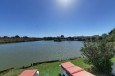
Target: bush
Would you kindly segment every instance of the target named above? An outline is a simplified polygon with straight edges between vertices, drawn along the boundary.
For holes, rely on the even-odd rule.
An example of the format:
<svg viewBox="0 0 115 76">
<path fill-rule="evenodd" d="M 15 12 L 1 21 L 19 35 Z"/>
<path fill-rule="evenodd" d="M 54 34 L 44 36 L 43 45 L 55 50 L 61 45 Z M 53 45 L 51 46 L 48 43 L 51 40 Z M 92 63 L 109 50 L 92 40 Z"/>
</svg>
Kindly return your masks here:
<svg viewBox="0 0 115 76">
<path fill-rule="evenodd" d="M 112 62 L 109 60 L 114 56 L 115 52 L 114 45 L 111 43 L 109 43 L 105 40 L 101 40 L 103 41 L 89 42 L 84 42 L 84 47 L 82 47 L 81 51 L 84 57 L 85 55 L 86 58 L 88 63 L 92 64 L 94 68 L 98 71 L 102 73 L 110 73 L 111 72 L 111 68 Z"/>
</svg>

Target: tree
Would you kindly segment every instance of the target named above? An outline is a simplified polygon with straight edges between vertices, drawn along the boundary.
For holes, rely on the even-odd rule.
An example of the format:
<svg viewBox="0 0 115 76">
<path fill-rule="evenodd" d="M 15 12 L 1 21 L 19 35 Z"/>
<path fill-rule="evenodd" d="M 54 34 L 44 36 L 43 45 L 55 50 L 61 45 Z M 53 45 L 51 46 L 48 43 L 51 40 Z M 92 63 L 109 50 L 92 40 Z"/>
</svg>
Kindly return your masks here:
<svg viewBox="0 0 115 76">
<path fill-rule="evenodd" d="M 107 36 L 108 41 L 112 42 L 115 41 L 115 28 L 113 29 L 109 32 L 108 38 Z"/>
<path fill-rule="evenodd" d="M 115 28 L 113 28 L 109 33 L 109 35 L 114 34 L 115 34 Z"/>
<path fill-rule="evenodd" d="M 15 38 L 20 38 L 20 36 L 16 35 Z"/>
<path fill-rule="evenodd" d="M 8 36 L 4 36 L 3 38 L 10 38 Z"/>
<path fill-rule="evenodd" d="M 107 39 L 108 36 L 105 32 L 103 35 L 102 33 L 102 38 L 105 39 Z"/>
<path fill-rule="evenodd" d="M 70 37 L 67 38 L 67 40 L 72 41 L 74 40 L 74 38 L 70 36 Z"/>
<path fill-rule="evenodd" d="M 23 38 L 30 38 L 27 36 L 23 36 Z"/>
<path fill-rule="evenodd" d="M 83 55 L 84 56 L 85 56 L 88 63 L 92 64 L 95 69 L 100 72 L 105 73 L 110 73 L 111 72 L 111 68 L 112 62 L 110 60 L 115 54 L 115 49 L 113 44 L 111 43 L 109 43 L 105 40 L 101 40 L 103 41 L 89 42 L 84 42 L 84 47 L 82 47 L 81 51 Z"/>
<path fill-rule="evenodd" d="M 61 35 L 61 38 L 64 38 L 64 35 Z"/>
</svg>

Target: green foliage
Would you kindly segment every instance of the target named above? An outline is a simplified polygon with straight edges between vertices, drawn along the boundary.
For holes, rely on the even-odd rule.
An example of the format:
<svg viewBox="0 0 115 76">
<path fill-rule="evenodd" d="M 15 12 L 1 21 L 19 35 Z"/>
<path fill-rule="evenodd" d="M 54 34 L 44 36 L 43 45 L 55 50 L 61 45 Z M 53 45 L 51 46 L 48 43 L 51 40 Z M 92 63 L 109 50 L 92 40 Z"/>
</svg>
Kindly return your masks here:
<svg viewBox="0 0 115 76">
<path fill-rule="evenodd" d="M 20 36 L 16 35 L 15 38 L 20 38 Z"/>
<path fill-rule="evenodd" d="M 113 29 L 109 32 L 108 38 L 107 36 L 108 41 L 112 42 L 115 41 L 115 28 Z"/>
<path fill-rule="evenodd" d="M 26 37 L 26 36 L 22 38 L 17 35 L 18 36 L 12 37 L 10 37 L 0 38 L 0 44 L 5 43 L 11 43 L 24 42 L 36 41 L 43 40 L 40 38 L 32 38 Z"/>
<path fill-rule="evenodd" d="M 89 42 L 84 42 L 84 47 L 82 47 L 81 51 L 84 57 L 85 55 L 86 58 L 88 63 L 92 64 L 95 69 L 96 70 L 103 73 L 110 73 L 111 72 L 111 68 L 112 62 L 110 60 L 115 54 L 115 49 L 113 44 L 112 46 L 112 44 L 107 42 L 106 40 L 101 40 L 103 41 Z"/>
<path fill-rule="evenodd" d="M 109 33 L 109 35 L 115 34 L 115 28 L 113 28 Z"/>
<path fill-rule="evenodd" d="M 83 59 L 75 59 L 73 60 L 68 60 L 60 61 L 49 63 L 38 64 L 38 65 L 28 68 L 27 69 L 37 69 L 40 73 L 40 75 L 38 76 L 59 76 L 60 70 L 59 65 L 62 63 L 69 61 L 78 66 L 85 69 L 86 70 L 88 68 L 90 68 L 90 65 L 89 65 L 85 63 L 84 63 Z M 7 72 L 3 73 L 0 74 L 0 76 L 19 76 L 19 75 L 22 71 L 27 70 L 25 69 L 14 69 Z"/>
</svg>

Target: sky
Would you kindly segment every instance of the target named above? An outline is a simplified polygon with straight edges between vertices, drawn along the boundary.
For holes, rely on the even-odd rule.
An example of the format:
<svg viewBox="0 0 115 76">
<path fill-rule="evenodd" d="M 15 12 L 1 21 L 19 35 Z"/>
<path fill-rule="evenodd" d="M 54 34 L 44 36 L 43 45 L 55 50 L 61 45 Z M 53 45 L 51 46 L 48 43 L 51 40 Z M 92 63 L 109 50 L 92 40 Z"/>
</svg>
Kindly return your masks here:
<svg viewBox="0 0 115 76">
<path fill-rule="evenodd" d="M 52 36 L 58 36 L 62 35 L 69 36 L 83 36 L 100 35 L 104 33 L 107 33 L 115 27 L 115 0 L 0 0 L 0 36 L 13 36 L 17 35 L 22 36 L 41 37 Z"/>
</svg>

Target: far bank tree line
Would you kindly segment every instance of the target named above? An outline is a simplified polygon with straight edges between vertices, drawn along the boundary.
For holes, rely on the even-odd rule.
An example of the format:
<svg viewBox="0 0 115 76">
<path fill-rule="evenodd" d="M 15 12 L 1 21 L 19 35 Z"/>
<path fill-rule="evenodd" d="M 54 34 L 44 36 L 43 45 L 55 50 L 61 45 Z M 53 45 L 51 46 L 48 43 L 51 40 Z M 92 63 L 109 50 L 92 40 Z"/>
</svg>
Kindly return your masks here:
<svg viewBox="0 0 115 76">
<path fill-rule="evenodd" d="M 115 28 L 113 29 L 108 33 L 105 33 L 100 36 L 99 35 L 87 36 L 78 36 L 70 37 L 72 36 L 66 37 L 63 35 L 55 37 L 42 37 L 44 38 L 36 37 L 31 37 L 25 36 L 21 37 L 18 35 L 9 37 L 7 36 L 0 37 L 0 43 L 7 43 L 20 42 L 36 41 L 44 40 L 48 40 L 61 41 L 90 41 L 95 42 L 97 40 L 101 40 L 105 39 L 109 42 L 111 42 L 115 41 Z"/>
<path fill-rule="evenodd" d="M 37 41 L 41 40 L 41 38 L 31 37 L 25 36 L 21 37 L 17 35 L 16 36 L 12 36 L 10 37 L 6 36 L 0 37 L 0 43 L 11 43 L 24 42 Z"/>
<path fill-rule="evenodd" d="M 49 40 L 62 41 L 91 41 L 96 42 L 94 41 L 106 39 L 108 42 L 112 42 L 115 41 L 115 28 L 113 29 L 108 33 L 105 33 L 100 36 L 99 35 L 87 36 L 78 36 L 70 37 L 72 36 L 66 37 L 64 37 L 64 35 L 59 36 L 55 37 L 44 37 L 43 40 Z"/>
</svg>

